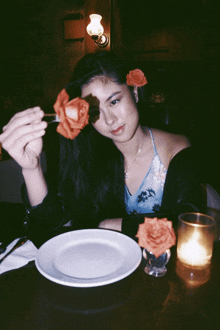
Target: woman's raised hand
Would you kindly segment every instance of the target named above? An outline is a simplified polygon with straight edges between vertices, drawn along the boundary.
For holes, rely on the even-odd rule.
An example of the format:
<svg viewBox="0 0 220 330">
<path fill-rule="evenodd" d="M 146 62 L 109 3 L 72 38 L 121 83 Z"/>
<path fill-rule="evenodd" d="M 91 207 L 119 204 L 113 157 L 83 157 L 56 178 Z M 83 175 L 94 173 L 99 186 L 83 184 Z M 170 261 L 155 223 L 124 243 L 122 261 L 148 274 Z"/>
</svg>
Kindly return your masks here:
<svg viewBox="0 0 220 330">
<path fill-rule="evenodd" d="M 44 113 L 39 107 L 34 107 L 15 114 L 11 119 L 7 125 L 3 127 L 3 132 L 0 136 L 0 141 L 2 146 L 19 165 L 24 169 L 32 170 L 37 168 L 39 161 L 39 157 L 42 150 L 43 142 L 41 137 L 45 134 L 45 130 L 47 126 L 47 123 L 42 121 Z"/>
</svg>

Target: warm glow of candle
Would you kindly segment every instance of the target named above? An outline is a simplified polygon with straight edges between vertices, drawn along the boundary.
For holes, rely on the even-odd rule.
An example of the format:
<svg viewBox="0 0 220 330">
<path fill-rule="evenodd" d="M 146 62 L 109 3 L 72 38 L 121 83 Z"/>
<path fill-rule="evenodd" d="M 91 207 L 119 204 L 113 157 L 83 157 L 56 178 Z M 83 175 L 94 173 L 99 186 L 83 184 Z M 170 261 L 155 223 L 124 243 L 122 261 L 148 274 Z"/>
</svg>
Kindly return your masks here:
<svg viewBox="0 0 220 330">
<path fill-rule="evenodd" d="M 178 248 L 177 252 L 179 260 L 186 264 L 193 266 L 204 266 L 208 264 L 210 260 L 212 255 L 208 255 L 208 251 L 207 251 L 206 247 L 199 243 L 199 240 L 200 236 L 199 232 L 195 231 L 191 237 L 187 240 L 187 242 L 182 243 Z"/>
</svg>

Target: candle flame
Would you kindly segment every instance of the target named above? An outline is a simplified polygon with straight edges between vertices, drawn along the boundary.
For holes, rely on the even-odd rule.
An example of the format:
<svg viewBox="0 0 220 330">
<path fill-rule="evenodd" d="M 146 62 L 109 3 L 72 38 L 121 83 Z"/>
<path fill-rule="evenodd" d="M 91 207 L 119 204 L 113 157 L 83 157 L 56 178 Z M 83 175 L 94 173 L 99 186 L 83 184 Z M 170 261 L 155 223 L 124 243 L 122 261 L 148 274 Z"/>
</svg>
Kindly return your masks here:
<svg viewBox="0 0 220 330">
<path fill-rule="evenodd" d="M 201 241 L 201 236 L 200 234 L 196 229 L 190 238 L 189 238 L 187 242 L 181 244 L 181 245 L 178 249 L 178 256 L 179 260 L 186 264 L 193 266 L 204 266 L 208 264 L 211 258 L 211 255 L 208 255 L 208 252 L 204 245 L 198 242 Z"/>
</svg>

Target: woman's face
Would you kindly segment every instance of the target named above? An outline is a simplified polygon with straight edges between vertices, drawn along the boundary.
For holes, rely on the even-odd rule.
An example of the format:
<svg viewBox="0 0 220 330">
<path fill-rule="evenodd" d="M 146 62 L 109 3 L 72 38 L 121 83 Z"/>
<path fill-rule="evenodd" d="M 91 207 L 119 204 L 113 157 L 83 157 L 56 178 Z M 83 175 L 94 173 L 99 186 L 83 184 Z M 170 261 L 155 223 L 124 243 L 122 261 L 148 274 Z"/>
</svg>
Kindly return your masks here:
<svg viewBox="0 0 220 330">
<path fill-rule="evenodd" d="M 137 129 L 139 122 L 139 117 L 137 107 L 128 87 L 126 84 L 120 85 L 108 79 L 99 77 L 88 84 L 83 86 L 81 97 L 86 99 L 90 104 L 90 108 L 98 107 L 99 113 L 96 117 L 92 118 L 92 124 L 97 131 L 104 136 L 111 138 L 115 142 L 125 142 L 131 139 L 134 135 Z"/>
</svg>

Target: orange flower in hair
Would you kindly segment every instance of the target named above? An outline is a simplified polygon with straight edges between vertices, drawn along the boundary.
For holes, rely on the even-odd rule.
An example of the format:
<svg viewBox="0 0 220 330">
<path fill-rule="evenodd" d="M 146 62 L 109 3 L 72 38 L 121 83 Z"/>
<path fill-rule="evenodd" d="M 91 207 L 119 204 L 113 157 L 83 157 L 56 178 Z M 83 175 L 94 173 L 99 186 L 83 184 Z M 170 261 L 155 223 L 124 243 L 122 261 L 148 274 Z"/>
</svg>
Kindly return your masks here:
<svg viewBox="0 0 220 330">
<path fill-rule="evenodd" d="M 129 75 L 128 73 L 126 77 L 127 81 L 127 85 L 132 86 L 142 87 L 148 83 L 144 74 L 140 69 L 134 69 L 136 70 L 129 71 Z"/>
<path fill-rule="evenodd" d="M 87 101 L 78 97 L 69 101 L 69 96 L 64 88 L 58 95 L 57 99 L 54 105 L 54 109 L 56 113 L 60 119 L 60 123 L 57 127 L 57 132 L 64 136 L 66 138 L 70 139 L 74 139 L 89 122 L 89 105 Z"/>
</svg>

